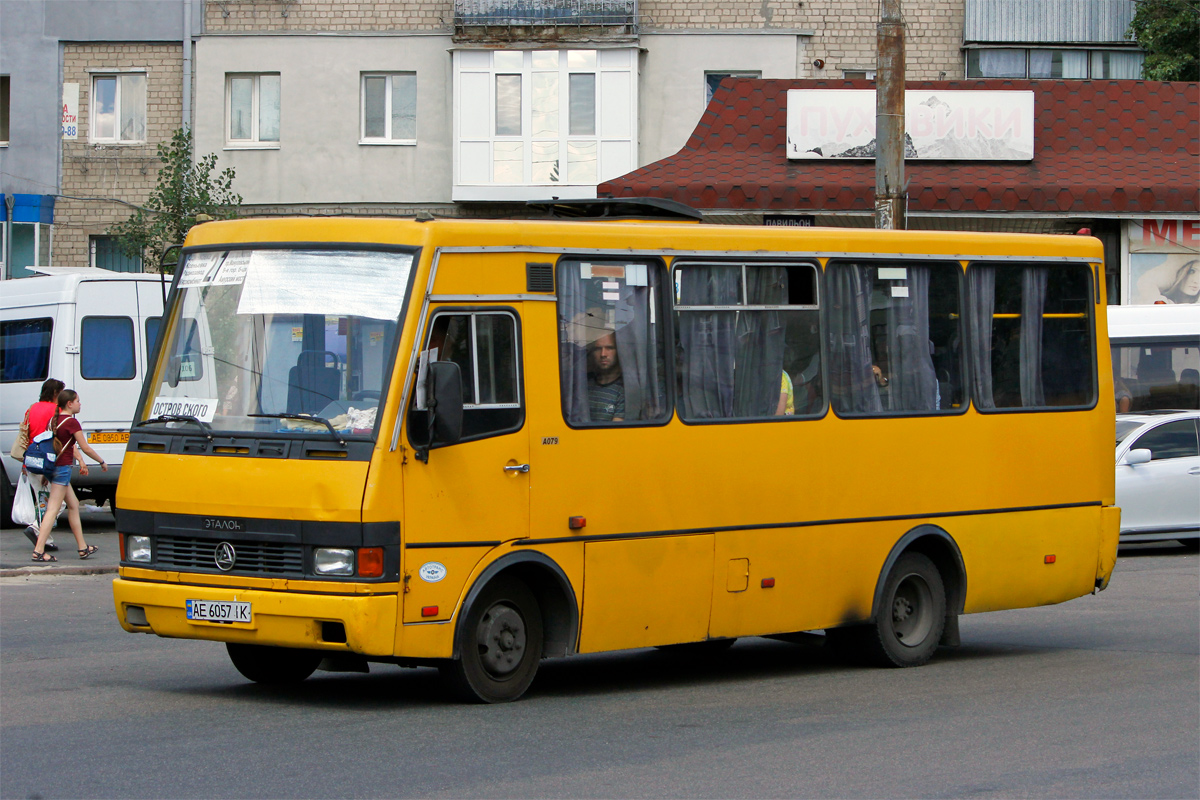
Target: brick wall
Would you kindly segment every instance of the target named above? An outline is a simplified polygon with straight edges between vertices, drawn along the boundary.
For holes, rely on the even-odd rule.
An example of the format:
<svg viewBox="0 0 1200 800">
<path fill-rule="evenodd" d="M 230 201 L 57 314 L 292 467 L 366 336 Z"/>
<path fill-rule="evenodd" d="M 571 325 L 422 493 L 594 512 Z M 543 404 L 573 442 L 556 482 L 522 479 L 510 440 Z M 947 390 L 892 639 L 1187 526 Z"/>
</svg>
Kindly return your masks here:
<svg viewBox="0 0 1200 800">
<path fill-rule="evenodd" d="M 55 207 L 54 246 L 54 266 L 89 266 L 89 236 L 103 235 L 111 224 L 127 218 L 133 210 L 115 200 L 141 205 L 155 185 L 158 169 L 157 144 L 168 140 L 182 122 L 182 46 L 177 43 L 107 43 L 63 45 L 63 83 L 79 83 L 78 139 L 62 141 L 62 195 Z M 97 70 L 146 69 L 146 143 L 122 145 L 94 145 L 89 143 L 91 77 Z M 86 200 L 67 198 L 97 198 Z"/>
<path fill-rule="evenodd" d="M 816 31 L 807 54 L 809 62 L 821 58 L 825 63 L 824 69 L 811 72 L 812 77 L 840 78 L 843 69 L 873 69 L 876 62 L 877 25 L 879 18 L 879 0 L 805 0 L 799 26 Z M 964 20 L 964 0 L 904 0 L 903 13 L 906 30 L 906 72 L 909 80 L 959 79 L 965 76 L 961 49 Z"/>
<path fill-rule="evenodd" d="M 402 2 L 334 2 L 330 0 L 230 0 L 223 2 L 208 1 L 205 5 L 205 33 L 284 31 L 430 31 L 449 32 L 452 26 L 454 6 L 453 2 L 431 0 Z"/>
</svg>

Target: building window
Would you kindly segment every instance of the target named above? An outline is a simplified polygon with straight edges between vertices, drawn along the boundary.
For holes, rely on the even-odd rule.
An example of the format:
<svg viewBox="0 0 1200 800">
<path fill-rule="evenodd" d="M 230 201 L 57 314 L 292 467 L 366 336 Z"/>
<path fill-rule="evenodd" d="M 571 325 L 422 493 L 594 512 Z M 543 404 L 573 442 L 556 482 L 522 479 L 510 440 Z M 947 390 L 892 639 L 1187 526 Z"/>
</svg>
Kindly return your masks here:
<svg viewBox="0 0 1200 800">
<path fill-rule="evenodd" d="M 761 78 L 761 71 L 717 71 L 705 72 L 705 103 L 706 107 L 711 100 L 715 91 L 718 87 L 723 79 L 732 77 L 737 78 Z"/>
<path fill-rule="evenodd" d="M 10 76 L 6 75 L 0 75 L 0 146 L 7 146 L 9 139 L 10 95 Z"/>
<path fill-rule="evenodd" d="M 226 96 L 227 100 L 227 143 L 234 146 L 261 146 L 278 147 L 280 131 L 280 100 L 281 82 L 279 73 L 267 74 L 227 74 Z"/>
<path fill-rule="evenodd" d="M 416 144 L 416 73 L 394 73 L 390 74 L 362 74 L 361 104 L 362 110 L 361 142 L 373 144 Z"/>
<path fill-rule="evenodd" d="M 131 258 L 123 253 L 118 244 L 116 237 L 108 236 L 90 236 L 90 266 L 111 271 L 138 273 L 143 271 L 142 261 L 140 257 Z"/>
<path fill-rule="evenodd" d="M 876 70 L 852 70 L 843 70 L 843 78 L 847 80 L 876 80 Z"/>
<path fill-rule="evenodd" d="M 967 54 L 967 78 L 1089 79 L 1140 79 L 1144 55 L 1141 51 L 1032 48 L 986 48 L 969 50 Z"/>
<path fill-rule="evenodd" d="M 147 82 L 145 73 L 129 73 L 117 75 L 93 75 L 90 111 L 90 140 L 95 143 L 137 143 L 146 141 Z"/>
<path fill-rule="evenodd" d="M 595 197 L 595 184 L 633 169 L 635 165 L 636 97 L 634 49 L 609 50 L 509 51 L 461 51 L 455 53 L 455 200 L 512 200 L 546 198 L 548 187 L 558 197 Z"/>
</svg>

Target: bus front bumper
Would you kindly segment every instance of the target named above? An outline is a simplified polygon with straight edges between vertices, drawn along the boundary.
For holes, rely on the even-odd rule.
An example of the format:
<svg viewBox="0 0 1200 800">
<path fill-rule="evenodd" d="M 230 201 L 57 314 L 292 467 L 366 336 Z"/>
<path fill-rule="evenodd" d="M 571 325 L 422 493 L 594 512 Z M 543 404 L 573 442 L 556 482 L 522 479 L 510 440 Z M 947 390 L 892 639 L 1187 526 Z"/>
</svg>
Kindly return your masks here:
<svg viewBox="0 0 1200 800">
<path fill-rule="evenodd" d="M 358 653 L 364 655 L 390 656 L 393 652 L 397 620 L 397 598 L 396 594 L 344 595 L 187 585 L 116 578 L 113 584 L 115 609 L 119 623 L 128 632 L 152 633 L 162 637 L 205 640 Z M 250 603 L 248 622 L 213 622 L 188 619 L 188 601 Z"/>
</svg>

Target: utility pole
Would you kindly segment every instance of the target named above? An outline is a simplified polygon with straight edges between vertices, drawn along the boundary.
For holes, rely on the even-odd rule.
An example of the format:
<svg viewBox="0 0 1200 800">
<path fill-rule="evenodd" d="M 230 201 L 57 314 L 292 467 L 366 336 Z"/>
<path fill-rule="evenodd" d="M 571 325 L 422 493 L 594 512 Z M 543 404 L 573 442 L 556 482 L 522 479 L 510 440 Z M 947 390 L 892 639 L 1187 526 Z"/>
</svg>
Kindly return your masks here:
<svg viewBox="0 0 1200 800">
<path fill-rule="evenodd" d="M 876 160 L 875 227 L 879 229 L 894 229 L 901 230 L 906 228 L 906 187 L 904 167 L 905 132 L 905 50 L 904 29 L 901 14 L 901 0 L 880 0 L 880 20 L 877 29 L 876 112 Z"/>
</svg>

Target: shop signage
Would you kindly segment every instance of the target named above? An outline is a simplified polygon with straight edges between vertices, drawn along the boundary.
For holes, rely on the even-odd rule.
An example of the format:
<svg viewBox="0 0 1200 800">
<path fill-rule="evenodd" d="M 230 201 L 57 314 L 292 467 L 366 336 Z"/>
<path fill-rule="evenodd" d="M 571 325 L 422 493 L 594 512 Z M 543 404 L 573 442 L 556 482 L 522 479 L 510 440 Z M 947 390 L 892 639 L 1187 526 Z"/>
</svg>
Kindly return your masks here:
<svg viewBox="0 0 1200 800">
<path fill-rule="evenodd" d="M 1030 91 L 907 90 L 905 94 L 905 160 L 1030 161 L 1034 151 L 1034 93 Z M 789 159 L 874 159 L 876 115 L 875 90 L 791 90 L 787 93 L 787 153 Z"/>
<path fill-rule="evenodd" d="M 791 227 L 813 227 L 815 224 L 815 216 L 811 215 L 791 214 L 777 214 L 775 215 L 765 215 L 762 223 L 766 226 Z"/>
<path fill-rule="evenodd" d="M 75 140 L 78 134 L 79 83 L 63 83 L 61 134 L 63 140 Z"/>
<path fill-rule="evenodd" d="M 1129 301 L 1135 304 L 1192 304 L 1200 302 L 1200 219 L 1141 219 L 1128 222 L 1129 273 L 1127 282 Z"/>
</svg>

